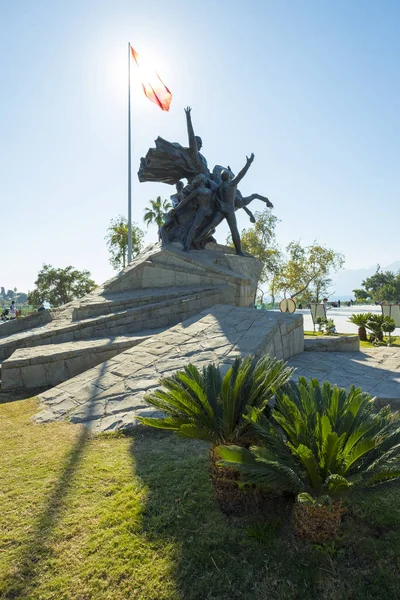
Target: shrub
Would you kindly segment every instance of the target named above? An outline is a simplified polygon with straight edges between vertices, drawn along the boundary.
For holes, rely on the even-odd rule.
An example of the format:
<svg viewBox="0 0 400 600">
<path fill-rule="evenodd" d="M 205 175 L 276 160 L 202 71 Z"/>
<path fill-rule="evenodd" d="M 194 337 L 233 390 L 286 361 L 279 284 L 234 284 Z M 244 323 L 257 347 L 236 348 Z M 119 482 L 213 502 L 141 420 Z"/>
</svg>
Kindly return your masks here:
<svg viewBox="0 0 400 600">
<path fill-rule="evenodd" d="M 236 479 L 236 472 L 232 476 L 232 470 L 222 470 L 215 465 L 215 446 L 219 444 L 236 444 L 247 447 L 255 440 L 255 433 L 251 422 L 245 418 L 253 407 L 261 413 L 265 412 L 270 399 L 292 377 L 293 369 L 287 367 L 283 361 L 267 357 L 257 361 L 253 356 L 237 360 L 223 377 L 218 367 L 212 364 L 204 368 L 201 373 L 194 365 L 189 365 L 171 377 L 160 379 L 162 388 L 146 395 L 145 399 L 153 406 L 161 410 L 166 416 L 159 418 L 141 418 L 140 422 L 145 425 L 175 432 L 181 436 L 206 440 L 211 443 L 210 455 L 212 480 L 217 496 L 221 503 L 230 502 L 229 495 L 237 495 L 237 485 L 231 485 L 232 477 Z"/>
<path fill-rule="evenodd" d="M 257 485 L 271 493 L 282 492 L 289 493 L 296 497 L 297 503 L 293 512 L 293 524 L 298 534 L 315 542 L 324 541 L 334 536 L 339 528 L 342 509 L 341 497 L 358 489 L 367 489 L 400 484 L 400 415 L 391 413 L 389 406 L 375 414 L 374 404 L 369 395 L 353 387 L 347 392 L 327 382 L 321 386 L 316 379 L 308 382 L 301 377 L 299 383 L 290 385 L 284 393 L 278 393 L 276 404 L 269 420 L 258 410 L 254 408 L 246 418 L 258 433 L 260 443 L 248 449 L 235 446 L 216 448 L 223 466 L 237 469 L 241 474 L 241 479 L 245 482 Z"/>
<path fill-rule="evenodd" d="M 372 317 L 372 313 L 357 313 L 359 314 L 354 314 L 349 318 L 349 322 L 350 322 L 358 326 L 358 334 L 361 341 L 367 341 L 367 336 L 366 329 L 368 321 Z"/>
<path fill-rule="evenodd" d="M 396 325 L 395 321 L 388 316 L 385 316 L 384 321 L 381 328 L 383 332 L 388 334 L 388 346 L 392 345 L 391 344 L 391 333 L 396 329 Z"/>
</svg>

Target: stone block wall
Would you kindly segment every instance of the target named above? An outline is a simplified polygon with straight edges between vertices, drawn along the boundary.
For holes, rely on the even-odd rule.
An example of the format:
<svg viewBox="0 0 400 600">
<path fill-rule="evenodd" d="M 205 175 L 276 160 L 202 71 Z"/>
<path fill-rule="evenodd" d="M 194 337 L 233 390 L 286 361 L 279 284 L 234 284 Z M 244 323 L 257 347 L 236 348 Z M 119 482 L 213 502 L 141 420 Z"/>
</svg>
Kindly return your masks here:
<svg viewBox="0 0 400 600">
<path fill-rule="evenodd" d="M 33 313 L 25 317 L 20 317 L 4 323 L 0 327 L 0 339 L 28 329 L 39 327 L 48 323 L 54 319 L 52 310 L 45 310 L 43 311 Z"/>
<path fill-rule="evenodd" d="M 52 387 L 109 360 L 124 351 L 147 340 L 149 336 L 133 337 L 127 336 L 113 339 L 83 341 L 75 343 L 63 343 L 51 348 L 48 345 L 18 350 L 2 364 L 2 374 L 1 389 L 5 391 L 22 388 Z"/>
</svg>

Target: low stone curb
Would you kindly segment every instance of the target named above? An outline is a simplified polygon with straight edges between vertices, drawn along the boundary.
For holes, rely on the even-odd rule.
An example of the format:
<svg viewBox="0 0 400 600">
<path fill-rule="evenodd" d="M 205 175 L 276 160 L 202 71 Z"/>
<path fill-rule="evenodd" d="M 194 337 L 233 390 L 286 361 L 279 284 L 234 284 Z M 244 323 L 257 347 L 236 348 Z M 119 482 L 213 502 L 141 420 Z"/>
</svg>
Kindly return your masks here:
<svg viewBox="0 0 400 600">
<path fill-rule="evenodd" d="M 360 341 L 358 336 L 352 335 L 341 335 L 337 336 L 305 337 L 304 344 L 304 351 L 319 352 L 354 352 L 360 350 Z"/>
</svg>

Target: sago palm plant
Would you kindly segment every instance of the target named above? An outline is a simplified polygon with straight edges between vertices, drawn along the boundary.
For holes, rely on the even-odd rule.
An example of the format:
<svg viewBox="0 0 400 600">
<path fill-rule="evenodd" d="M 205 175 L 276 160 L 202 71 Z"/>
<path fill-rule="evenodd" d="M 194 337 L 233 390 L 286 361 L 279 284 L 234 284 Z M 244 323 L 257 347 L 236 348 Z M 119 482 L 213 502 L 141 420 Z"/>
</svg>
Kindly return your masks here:
<svg viewBox="0 0 400 600">
<path fill-rule="evenodd" d="M 378 413 L 374 412 L 374 404 L 369 395 L 353 387 L 347 392 L 327 382 L 321 386 L 316 379 L 308 382 L 301 377 L 298 384 L 289 385 L 285 393 L 278 393 L 275 407 L 269 420 L 255 408 L 246 418 L 258 434 L 260 442 L 249 449 L 236 446 L 219 446 L 216 450 L 223 466 L 237 469 L 241 474 L 241 480 L 256 485 L 270 492 L 291 493 L 297 500 L 293 512 L 293 524 L 299 535 L 315 542 L 320 542 L 334 537 L 339 530 L 342 510 L 340 497 L 359 489 L 368 489 L 389 485 L 400 485 L 400 415 L 386 407 Z"/>
<path fill-rule="evenodd" d="M 163 412 L 165 416 L 161 418 L 141 418 L 140 422 L 145 425 L 175 432 L 181 436 L 205 440 L 211 442 L 210 453 L 211 476 L 218 500 L 225 506 L 230 502 L 229 495 L 237 495 L 238 487 L 232 484 L 232 471 L 215 467 L 215 445 L 235 444 L 248 447 L 255 439 L 255 433 L 251 422 L 245 418 L 254 407 L 262 413 L 268 409 L 268 402 L 291 378 L 293 369 L 286 366 L 285 362 L 268 357 L 257 361 L 254 357 L 238 358 L 223 377 L 217 366 L 211 364 L 200 371 L 193 365 L 189 365 L 171 377 L 160 379 L 161 388 L 144 396 L 146 401 Z M 238 478 L 235 471 L 234 478 Z"/>
<path fill-rule="evenodd" d="M 360 341 L 367 341 L 367 334 L 366 329 L 368 321 L 372 315 L 372 313 L 356 313 L 349 318 L 349 322 L 350 322 L 358 326 L 358 333 Z"/>
</svg>

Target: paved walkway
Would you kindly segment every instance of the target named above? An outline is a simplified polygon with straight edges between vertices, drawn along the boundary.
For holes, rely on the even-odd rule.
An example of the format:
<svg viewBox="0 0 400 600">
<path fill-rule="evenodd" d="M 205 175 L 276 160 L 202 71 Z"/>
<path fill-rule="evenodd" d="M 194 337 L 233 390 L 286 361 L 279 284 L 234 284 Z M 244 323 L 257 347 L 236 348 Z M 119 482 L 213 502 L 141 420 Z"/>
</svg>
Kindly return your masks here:
<svg viewBox="0 0 400 600">
<path fill-rule="evenodd" d="M 390 402 L 393 406 L 400 409 L 400 348 L 381 347 L 376 349 L 364 349 L 359 352 L 305 352 L 292 358 L 288 361 L 290 365 L 296 367 L 295 379 L 301 376 L 309 378 L 315 378 L 321 381 L 328 381 L 341 387 L 349 388 L 352 384 L 378 398 L 380 406 Z"/>
</svg>

